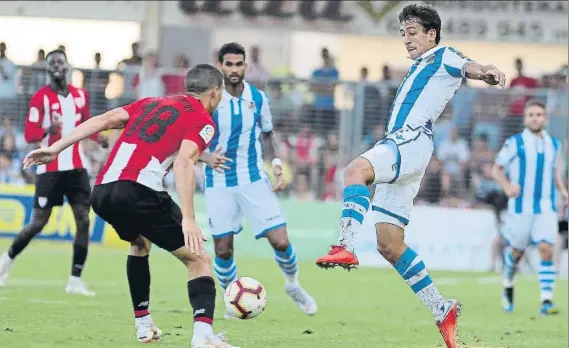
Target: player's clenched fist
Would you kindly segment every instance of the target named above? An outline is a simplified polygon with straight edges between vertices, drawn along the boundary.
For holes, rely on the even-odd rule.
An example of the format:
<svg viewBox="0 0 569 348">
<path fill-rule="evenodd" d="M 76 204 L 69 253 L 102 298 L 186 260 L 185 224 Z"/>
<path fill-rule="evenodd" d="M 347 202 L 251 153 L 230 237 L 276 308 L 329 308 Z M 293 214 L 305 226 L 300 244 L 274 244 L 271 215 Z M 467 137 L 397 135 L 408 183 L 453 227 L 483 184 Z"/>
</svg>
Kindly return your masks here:
<svg viewBox="0 0 569 348">
<path fill-rule="evenodd" d="M 283 190 L 284 190 L 285 186 L 286 186 L 283 175 L 281 166 L 274 166 L 273 169 L 273 173 L 275 177 L 276 181 L 275 185 L 273 187 L 273 191 L 275 192 L 279 192 Z"/>
<path fill-rule="evenodd" d="M 519 196 L 521 191 L 521 189 L 519 185 L 515 184 L 510 184 L 505 188 L 505 192 L 507 196 L 511 198 L 515 198 Z"/>
<path fill-rule="evenodd" d="M 506 79 L 505 74 L 498 69 L 498 68 L 493 65 L 488 65 L 486 66 L 486 70 L 481 80 L 490 85 L 499 85 L 503 88 L 505 87 L 505 83 Z"/>
</svg>

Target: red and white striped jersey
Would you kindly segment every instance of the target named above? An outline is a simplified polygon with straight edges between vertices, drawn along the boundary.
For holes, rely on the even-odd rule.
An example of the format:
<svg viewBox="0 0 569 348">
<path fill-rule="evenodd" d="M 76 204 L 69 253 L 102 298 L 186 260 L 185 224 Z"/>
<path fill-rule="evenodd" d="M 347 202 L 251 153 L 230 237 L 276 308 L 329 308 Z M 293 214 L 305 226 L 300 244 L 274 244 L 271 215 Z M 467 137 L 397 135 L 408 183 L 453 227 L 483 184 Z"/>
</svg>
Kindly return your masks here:
<svg viewBox="0 0 569 348">
<path fill-rule="evenodd" d="M 156 191 L 165 191 L 163 184 L 164 177 L 171 167 L 184 139 L 190 140 L 198 146 L 200 153 L 209 145 L 215 132 L 214 121 L 198 99 L 183 94 L 171 97 L 145 98 L 123 107 L 130 117 L 122 133 L 116 142 L 105 165 L 97 177 L 95 185 L 103 184 L 117 181 L 134 181 Z"/>
<path fill-rule="evenodd" d="M 39 143 L 43 146 L 48 146 L 70 133 L 76 126 L 85 121 L 90 117 L 88 97 L 86 92 L 82 89 L 68 85 L 69 94 L 65 96 L 58 94 L 49 86 L 45 86 L 40 89 L 32 96 L 26 121 L 25 130 L 25 138 L 28 143 Z M 62 151 L 54 161 L 46 165 L 41 165 L 37 166 L 36 174 L 41 174 L 47 172 L 65 171 L 74 169 L 89 168 L 89 163 L 84 153 L 81 142 L 79 142 Z M 47 133 L 47 129 L 55 122 L 61 122 L 61 128 L 59 133 L 51 135 Z M 98 135 L 96 134 L 90 138 L 97 141 Z"/>
</svg>

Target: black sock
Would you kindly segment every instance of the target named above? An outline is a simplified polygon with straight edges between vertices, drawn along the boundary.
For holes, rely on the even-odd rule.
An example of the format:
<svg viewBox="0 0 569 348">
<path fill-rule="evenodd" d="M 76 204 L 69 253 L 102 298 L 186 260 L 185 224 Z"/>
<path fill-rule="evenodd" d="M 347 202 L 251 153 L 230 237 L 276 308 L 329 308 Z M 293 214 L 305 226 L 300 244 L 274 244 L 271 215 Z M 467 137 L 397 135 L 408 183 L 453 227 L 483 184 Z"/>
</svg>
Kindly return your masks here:
<svg viewBox="0 0 569 348">
<path fill-rule="evenodd" d="M 13 242 L 8 251 L 8 255 L 11 259 L 15 259 L 27 246 L 30 242 L 41 230 L 43 226 L 39 226 L 31 224 L 24 227 L 21 232 L 17 235 Z"/>
<path fill-rule="evenodd" d="M 215 302 L 216 292 L 215 283 L 212 277 L 204 276 L 203 277 L 199 277 L 192 280 L 188 281 L 188 290 L 189 300 L 194 312 L 194 321 L 203 322 L 212 325 L 213 323 L 213 318 L 215 307 Z"/>
<path fill-rule="evenodd" d="M 508 287 L 504 289 L 506 290 L 505 291 L 506 297 L 509 302 L 509 303 L 513 303 L 513 294 L 514 290 L 513 287 Z"/>
<path fill-rule="evenodd" d="M 150 281 L 149 256 L 137 256 L 129 255 L 127 259 L 127 275 L 135 318 L 143 317 L 149 314 Z"/>
<path fill-rule="evenodd" d="M 75 277 L 81 277 L 82 272 L 85 264 L 88 252 L 88 248 L 84 246 L 80 245 L 75 245 L 74 243 L 73 248 L 73 255 L 72 268 L 71 275 Z"/>
</svg>

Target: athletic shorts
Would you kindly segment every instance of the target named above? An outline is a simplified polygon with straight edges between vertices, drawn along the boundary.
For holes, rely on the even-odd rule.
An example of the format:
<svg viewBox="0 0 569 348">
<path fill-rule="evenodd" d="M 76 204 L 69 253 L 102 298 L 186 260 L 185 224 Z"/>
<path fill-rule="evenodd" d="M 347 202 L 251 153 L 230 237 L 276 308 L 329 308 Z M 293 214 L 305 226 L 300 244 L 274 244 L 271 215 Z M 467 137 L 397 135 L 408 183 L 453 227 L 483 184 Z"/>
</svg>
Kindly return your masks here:
<svg viewBox="0 0 569 348">
<path fill-rule="evenodd" d="M 267 233 L 275 229 L 286 225 L 286 220 L 277 197 L 273 191 L 270 183 L 268 179 L 262 179 L 255 182 L 234 187 L 212 187 L 206 188 L 205 193 L 206 208 L 209 219 L 209 224 L 213 238 L 221 238 L 229 235 L 241 233 L 243 220 L 245 217 L 251 226 L 256 239 L 265 237 Z"/>
<path fill-rule="evenodd" d="M 545 242 L 554 245 L 558 232 L 558 222 L 556 212 L 547 212 L 539 214 L 519 214 L 508 212 L 505 222 L 505 227 L 503 231 L 503 235 L 507 242 L 514 248 L 520 250 L 524 250 L 529 246 Z"/>
<path fill-rule="evenodd" d="M 75 169 L 66 171 L 50 172 L 37 175 L 35 184 L 34 205 L 35 208 L 51 208 L 55 206 L 62 206 L 64 201 L 64 195 L 70 205 L 89 205 L 89 199 L 91 191 L 88 172 L 84 169 Z"/>
<path fill-rule="evenodd" d="M 109 183 L 96 185 L 91 196 L 91 205 L 96 214 L 112 226 L 123 241 L 134 242 L 141 235 L 159 247 L 171 252 L 185 245 L 184 237 L 181 225 L 182 217 L 180 209 L 167 192 L 158 192 L 133 181 L 117 181 Z"/>
<path fill-rule="evenodd" d="M 361 156 L 369 161 L 374 170 L 376 189 L 373 197 L 372 206 L 375 223 L 390 223 L 404 228 L 409 222 L 413 201 L 419 190 L 422 178 L 429 163 L 433 152 L 433 143 L 430 131 L 422 127 L 414 129 L 406 125 L 403 129 L 389 135 Z"/>
</svg>

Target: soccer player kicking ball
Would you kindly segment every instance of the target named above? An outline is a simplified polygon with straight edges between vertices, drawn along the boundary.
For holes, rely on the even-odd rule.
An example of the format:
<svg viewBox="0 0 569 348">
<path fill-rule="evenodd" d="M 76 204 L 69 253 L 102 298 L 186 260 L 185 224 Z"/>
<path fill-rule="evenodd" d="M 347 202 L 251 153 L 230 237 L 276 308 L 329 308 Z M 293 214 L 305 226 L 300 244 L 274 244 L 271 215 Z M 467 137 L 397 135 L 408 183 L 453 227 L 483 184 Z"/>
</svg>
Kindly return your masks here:
<svg viewBox="0 0 569 348">
<path fill-rule="evenodd" d="M 137 339 L 141 342 L 149 342 L 160 338 L 162 333 L 154 324 L 149 313 L 150 271 L 148 261 L 151 243 L 170 252 L 188 268 L 188 278 L 187 289 L 190 303 L 194 311 L 194 332 L 190 347 L 199 348 L 232 348 L 222 336 L 215 335 L 212 328 L 216 291 L 214 281 L 211 275 L 211 260 L 203 247 L 204 237 L 196 223 L 193 198 L 195 189 L 195 165 L 201 153 L 210 143 L 215 133 L 215 127 L 210 115 L 218 105 L 223 88 L 223 76 L 214 66 L 202 64 L 191 68 L 186 75 L 186 95 L 160 98 L 146 98 L 91 119 L 78 127 L 72 132 L 48 147 L 31 152 L 25 159 L 25 166 L 51 163 L 57 155 L 73 144 L 95 133 L 110 129 L 124 129 L 114 146 L 105 165 L 97 177 L 91 200 L 93 208 L 98 215 L 113 226 L 120 238 L 131 243 L 131 249 L 127 261 L 127 276 L 134 310 Z M 173 166 L 180 207 L 170 197 L 163 186 L 164 175 Z"/>
<path fill-rule="evenodd" d="M 509 197 L 508 212 L 505 222 L 504 236 L 509 244 L 505 251 L 503 309 L 507 312 L 513 312 L 513 280 L 517 266 L 526 248 L 536 244 L 541 258 L 538 274 L 540 287 L 541 315 L 557 314 L 560 310 L 553 305 L 552 299 L 557 274 L 553 259 L 553 246 L 557 237 L 558 229 L 555 194 L 555 187 L 561 193 L 564 205 L 568 205 L 568 194 L 561 173 L 559 141 L 551 136 L 544 130 L 547 120 L 545 105 L 539 100 L 529 100 L 525 106 L 524 117 L 525 130 L 507 139 L 497 157 L 493 172 L 496 181 L 502 186 Z M 508 178 L 504 173 L 505 168 L 508 172 Z"/>
<path fill-rule="evenodd" d="M 376 227 L 378 251 L 398 272 L 431 312 L 447 346 L 453 348 L 458 346 L 456 330 L 461 307 L 457 300 L 446 300 L 438 290 L 421 259 L 404 241 L 404 230 L 409 221 L 413 200 L 416 196 L 422 179 L 433 152 L 432 126 L 461 85 L 463 78 L 482 80 L 488 84 L 505 86 L 505 75 L 493 66 L 477 64 L 452 48 L 439 44 L 441 35 L 441 20 L 436 10 L 428 5 L 410 5 L 405 7 L 399 15 L 401 36 L 406 49 L 413 63 L 401 84 L 391 107 L 387 127 L 386 137 L 372 148 L 350 163 L 344 174 L 344 203 L 340 222 L 341 234 L 338 245 L 333 246 L 330 252 L 316 261 L 317 265 L 323 268 L 340 266 L 348 269 L 357 267 L 359 263 L 354 253 L 354 245 L 357 234 L 361 228 L 364 217 L 370 207 L 370 194 L 367 185 L 377 184 L 372 205 L 374 223 Z"/>
<path fill-rule="evenodd" d="M 40 233 L 49 220 L 53 207 L 63 205 L 65 195 L 70 205 L 76 222 L 76 233 L 74 242 L 71 274 L 65 290 L 68 294 L 78 294 L 86 296 L 95 296 L 94 292 L 89 290 L 81 278 L 87 257 L 89 241 L 89 198 L 91 190 L 87 170 L 86 157 L 80 144 L 76 143 L 71 147 L 61 152 L 55 160 L 46 165 L 38 165 L 36 172 L 37 176 L 35 184 L 34 207 L 31 222 L 18 234 L 7 252 L 0 256 L 0 287 L 6 284 L 10 269 L 15 259 L 28 245 L 35 236 Z M 69 68 L 64 51 L 55 50 L 47 54 L 47 71 L 51 83 L 39 89 L 32 97 L 25 127 L 25 138 L 28 143 L 40 143 L 45 146 L 54 142 L 67 135 L 76 127 L 90 118 L 88 95 L 84 90 L 68 84 L 66 75 Z M 94 134 L 91 139 L 98 142 L 104 147 L 108 147 L 108 140 L 105 136 Z"/>
<path fill-rule="evenodd" d="M 203 153 L 201 159 L 208 164 L 205 170 L 205 191 L 206 207 L 215 246 L 215 254 L 214 271 L 223 290 L 237 277 L 237 268 L 233 255 L 233 245 L 234 235 L 240 233 L 244 216 L 251 225 L 256 239 L 267 238 L 274 250 L 275 259 L 285 278 L 285 291 L 304 313 L 311 315 L 317 311 L 316 301 L 300 286 L 298 279 L 298 267 L 295 248 L 288 239 L 285 218 L 277 197 L 273 191 L 281 191 L 284 187 L 281 161 L 276 157 L 271 161 L 277 182 L 273 189 L 264 169 L 260 139 L 261 133 L 266 142 L 273 146 L 271 153 L 278 154 L 277 142 L 274 134 L 269 102 L 265 94 L 252 85 L 243 80 L 246 68 L 245 57 L 245 49 L 237 43 L 230 43 L 222 46 L 218 53 L 218 67 L 223 72 L 226 88 L 218 108 L 213 118 L 218 131 L 207 151 Z"/>
</svg>

